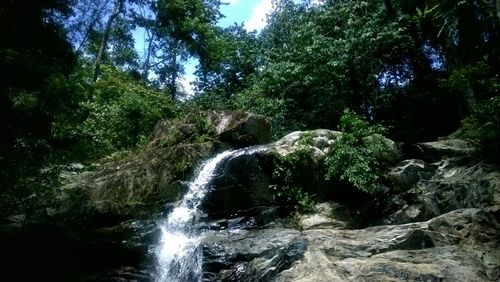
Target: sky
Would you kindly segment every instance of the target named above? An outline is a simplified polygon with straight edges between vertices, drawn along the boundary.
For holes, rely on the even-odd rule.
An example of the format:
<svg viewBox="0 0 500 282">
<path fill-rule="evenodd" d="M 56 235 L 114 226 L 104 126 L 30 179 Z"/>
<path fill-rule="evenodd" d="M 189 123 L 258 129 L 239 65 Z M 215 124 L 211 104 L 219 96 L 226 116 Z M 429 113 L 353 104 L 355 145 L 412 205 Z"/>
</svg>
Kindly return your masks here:
<svg viewBox="0 0 500 282">
<path fill-rule="evenodd" d="M 225 17 L 218 22 L 221 27 L 226 27 L 231 25 L 235 23 L 244 23 L 244 27 L 249 31 L 256 30 L 261 30 L 266 24 L 266 15 L 272 11 L 272 5 L 271 0 L 226 0 L 225 2 L 229 4 L 221 7 L 221 12 Z"/>
<path fill-rule="evenodd" d="M 219 26 L 226 27 L 233 25 L 235 23 L 240 24 L 244 24 L 244 28 L 249 31 L 255 30 L 259 31 L 266 26 L 266 16 L 272 12 L 272 0 L 225 0 L 226 5 L 221 6 L 220 12 L 225 16 L 218 23 Z M 192 87 L 190 83 L 194 81 L 196 77 L 194 73 L 198 61 L 194 59 L 190 59 L 185 65 L 185 74 L 180 82 L 183 87 L 189 94 L 193 93 Z"/>
</svg>

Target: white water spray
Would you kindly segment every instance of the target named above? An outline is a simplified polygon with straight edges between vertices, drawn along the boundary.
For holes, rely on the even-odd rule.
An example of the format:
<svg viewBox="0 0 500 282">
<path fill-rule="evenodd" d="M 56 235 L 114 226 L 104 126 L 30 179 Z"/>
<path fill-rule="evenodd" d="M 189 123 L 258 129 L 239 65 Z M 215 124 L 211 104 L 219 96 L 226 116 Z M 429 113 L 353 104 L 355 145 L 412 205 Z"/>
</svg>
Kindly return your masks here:
<svg viewBox="0 0 500 282">
<path fill-rule="evenodd" d="M 156 255 L 158 262 L 158 268 L 156 282 L 202 281 L 202 253 L 199 247 L 203 234 L 198 234 L 193 228 L 199 216 L 199 207 L 208 191 L 208 186 L 214 175 L 218 164 L 229 157 L 235 157 L 259 151 L 261 147 L 254 147 L 239 150 L 225 151 L 210 159 L 203 163 L 194 180 L 190 182 L 188 191 L 182 200 L 179 206 L 174 209 L 168 216 L 166 220 L 160 222 L 161 236 L 160 244 L 156 250 Z"/>
</svg>

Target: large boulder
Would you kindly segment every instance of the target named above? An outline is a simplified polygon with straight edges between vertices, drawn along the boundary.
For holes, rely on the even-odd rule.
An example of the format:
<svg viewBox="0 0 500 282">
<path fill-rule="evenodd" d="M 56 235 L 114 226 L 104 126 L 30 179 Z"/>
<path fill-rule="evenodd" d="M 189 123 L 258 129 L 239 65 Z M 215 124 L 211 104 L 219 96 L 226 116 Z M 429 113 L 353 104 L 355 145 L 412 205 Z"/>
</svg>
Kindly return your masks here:
<svg viewBox="0 0 500 282">
<path fill-rule="evenodd" d="M 406 190 L 412 187 L 421 179 L 427 179 L 430 177 L 428 175 L 429 167 L 424 161 L 416 159 L 409 159 L 401 162 L 391 169 L 389 173 L 388 172 L 387 177 L 392 183 L 392 184 Z"/>
<path fill-rule="evenodd" d="M 225 219 L 218 226 L 223 230 L 212 230 L 203 242 L 205 277 L 209 280 L 226 281 L 403 281 L 496 281 L 500 279 L 500 259 L 498 231 L 500 227 L 500 175 L 495 168 L 474 160 L 467 150 L 463 152 L 445 147 L 450 145 L 438 145 L 429 158 L 411 159 L 399 163 L 390 169 L 385 178 L 389 195 L 400 209 L 385 219 L 386 225 L 378 225 L 360 229 L 350 229 L 353 217 L 345 206 L 338 204 L 320 204 L 314 214 L 301 216 L 297 224 L 300 232 L 275 222 L 255 225 L 256 220 L 246 219 L 250 224 L 229 224 L 233 219 Z M 254 154 L 229 159 L 221 166 L 220 176 L 234 180 L 215 183 L 213 194 L 239 204 L 229 209 L 236 212 L 237 206 L 269 204 L 265 187 L 273 180 L 269 173 L 275 159 L 301 150 L 307 153 L 299 163 L 308 165 L 302 169 L 314 173 L 319 168 L 315 166 L 330 153 L 340 132 L 318 130 L 309 132 L 294 132 L 275 142 L 264 146 Z M 310 180 L 311 186 L 321 186 L 321 182 Z M 214 207 L 223 208 L 225 204 L 219 201 Z M 243 187 L 238 186 L 238 180 L 243 180 Z M 256 201 L 258 193 L 263 197 Z M 394 146 L 394 155 L 399 154 Z M 466 144 L 457 141 L 452 144 Z"/>
<path fill-rule="evenodd" d="M 168 119 L 159 121 L 150 137 L 150 146 L 167 146 L 196 139 L 209 137 L 215 140 L 222 142 L 231 147 L 239 147 L 269 143 L 271 140 L 271 128 L 270 123 L 264 116 L 240 111 L 211 111 L 209 112 L 198 112 L 189 114 L 179 119 Z"/>
<path fill-rule="evenodd" d="M 246 230 L 238 234 L 233 232 L 233 230 L 225 230 L 213 232 L 209 232 L 202 242 L 203 250 L 203 267 L 205 280 L 214 281 L 270 281 L 279 273 L 284 270 L 289 268 L 293 263 L 301 259 L 307 247 L 307 242 L 298 230 L 278 225 L 260 230 L 258 229 Z"/>
<path fill-rule="evenodd" d="M 458 139 L 443 139 L 437 141 L 431 142 L 427 142 L 412 144 L 405 147 L 406 154 L 414 158 L 422 159 L 426 161 L 438 161 L 444 158 L 474 158 L 479 156 L 480 149 L 476 144 L 470 141 Z"/>
<path fill-rule="evenodd" d="M 264 117 L 260 115 L 239 111 L 213 111 L 208 113 L 208 119 L 213 128 L 216 137 L 223 142 L 239 147 L 242 146 L 246 146 L 258 144 L 265 144 L 271 142 L 271 129 L 270 122 Z"/>
<path fill-rule="evenodd" d="M 62 205 L 57 213 L 69 215 L 88 217 L 94 215 L 101 219 L 105 216 L 114 217 L 118 220 L 125 218 L 151 214 L 160 211 L 166 203 L 178 201 L 185 188 L 183 181 L 188 178 L 199 162 L 210 155 L 213 150 L 213 143 L 206 142 L 197 144 L 183 144 L 152 150 L 145 150 L 137 154 L 121 158 L 105 160 L 89 171 L 85 171 L 66 180 L 66 184 L 62 186 L 59 201 Z"/>
<path fill-rule="evenodd" d="M 272 189 L 278 184 L 274 174 L 276 170 L 284 169 L 280 166 L 280 160 L 294 153 L 302 152 L 298 161 L 294 165 L 294 184 L 299 186 L 306 192 L 320 200 L 329 200 L 336 191 L 331 188 L 333 181 L 325 180 L 325 168 L 322 164 L 334 148 L 335 143 L 342 133 L 337 131 L 319 129 L 311 131 L 299 131 L 291 133 L 272 143 L 253 147 L 254 152 L 250 154 L 239 154 L 235 157 L 228 158 L 219 165 L 217 176 L 212 183 L 211 191 L 203 203 L 203 209 L 213 216 L 225 216 L 258 206 L 275 204 L 277 194 Z M 380 161 L 392 161 L 399 156 L 399 152 L 394 142 L 388 139 L 383 139 L 387 146 L 386 152 L 378 156 Z M 357 189 L 348 189 L 354 192 L 355 194 Z"/>
<path fill-rule="evenodd" d="M 310 151 L 312 157 L 317 161 L 321 161 L 333 150 L 335 142 L 342 134 L 342 132 L 324 129 L 316 129 L 318 130 L 304 131 L 299 131 L 293 132 L 283 137 L 277 141 L 268 145 L 269 151 L 274 151 L 280 155 L 285 156 L 296 151 L 305 149 Z M 363 139 L 364 142 L 370 142 L 377 137 L 383 142 L 385 149 L 379 152 L 375 152 L 380 162 L 392 162 L 400 158 L 399 148 L 395 142 L 379 135 L 371 135 L 373 136 L 368 136 Z"/>
<path fill-rule="evenodd" d="M 211 112 L 194 112 L 178 119 L 161 120 L 157 124 L 146 147 L 133 154 L 117 155 L 106 158 L 91 167 L 80 169 L 77 174 L 63 173 L 64 182 L 59 199 L 60 206 L 56 209 L 51 209 L 51 214 L 67 214 L 84 217 L 95 216 L 103 219 L 105 214 L 110 220 L 118 221 L 125 218 L 151 214 L 162 209 L 165 203 L 174 202 L 180 198 L 185 188 L 184 182 L 191 177 L 194 170 L 199 163 L 221 147 L 259 144 L 271 141 L 270 124 L 263 116 L 237 111 L 213 111 Z"/>
<path fill-rule="evenodd" d="M 500 204 L 500 172 L 494 167 L 481 162 L 475 163 L 466 163 L 447 158 L 435 163 L 428 164 L 420 160 L 410 160 L 404 161 L 391 170 L 387 176 L 394 184 L 399 193 L 391 200 L 400 208 L 385 219 L 385 223 L 394 224 L 426 220 L 457 209 L 468 208 L 481 208 Z"/>
<path fill-rule="evenodd" d="M 500 239 L 498 235 L 500 207 L 490 207 L 482 209 L 460 209 L 426 221 L 408 224 L 375 226 L 362 229 L 347 229 L 347 224 L 337 217 L 335 204 L 323 203 L 318 206 L 317 213 L 302 216 L 298 221 L 299 230 L 277 221 L 260 225 L 247 218 L 248 224 L 225 225 L 207 231 L 201 243 L 203 254 L 203 277 L 208 281 L 384 281 L 497 281 L 500 277 Z"/>
<path fill-rule="evenodd" d="M 206 197 L 201 207 L 213 217 L 223 217 L 259 206 L 266 206 L 273 205 L 273 194 L 269 187 L 271 183 L 272 156 L 258 152 L 250 155 L 246 154 L 235 157 L 228 158 L 220 164 L 217 172 L 217 176 L 213 179 L 210 193 Z"/>
</svg>

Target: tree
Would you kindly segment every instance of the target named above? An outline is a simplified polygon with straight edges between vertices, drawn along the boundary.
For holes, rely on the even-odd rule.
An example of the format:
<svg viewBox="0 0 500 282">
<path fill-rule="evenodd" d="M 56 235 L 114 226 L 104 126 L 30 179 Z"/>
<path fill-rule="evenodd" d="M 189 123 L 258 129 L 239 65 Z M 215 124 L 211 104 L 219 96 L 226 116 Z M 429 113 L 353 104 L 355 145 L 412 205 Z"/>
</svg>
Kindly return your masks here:
<svg viewBox="0 0 500 282">
<path fill-rule="evenodd" d="M 46 0 L 31 2 L 8 1 L 2 4 L 0 11 L 0 76 L 0 103 L 2 140 L 8 144 L 20 136 L 47 137 L 50 132 L 50 127 L 52 114 L 62 106 L 64 97 L 63 85 L 65 76 L 69 75 L 74 65 L 74 56 L 70 46 L 63 36 L 60 20 L 69 14 L 71 10 L 65 1 Z"/>
<path fill-rule="evenodd" d="M 39 1 L 3 1 L 0 8 L 0 127 L 1 134 L 0 141 L 0 214 L 2 218 L 12 209 L 25 208 L 27 202 L 34 202 L 27 196 L 37 193 L 43 193 L 46 186 L 32 179 L 34 175 L 40 174 L 39 168 L 47 160 L 47 153 L 50 149 L 50 136 L 54 116 L 64 108 L 67 100 L 73 98 L 68 95 L 66 79 L 74 68 L 75 58 L 70 45 L 65 39 L 61 24 L 71 11 L 67 1 L 49 0 Z"/>
<path fill-rule="evenodd" d="M 108 46 L 109 37 L 115 20 L 123 11 L 124 5 L 124 0 L 115 0 L 114 8 L 108 19 L 100 46 L 99 51 L 96 57 L 94 66 L 94 70 L 93 81 L 96 82 L 98 78 L 100 70 L 100 66 L 105 52 Z"/>
<path fill-rule="evenodd" d="M 171 91 L 171 95 L 175 100 L 176 94 L 174 86 L 179 75 L 183 69 L 179 67 L 181 62 L 189 55 L 198 59 L 201 66 L 207 66 L 209 54 L 206 47 L 215 35 L 214 31 L 216 22 L 221 16 L 218 10 L 220 5 L 220 0 L 162 0 L 158 2 L 156 18 L 158 22 L 158 28 L 161 39 L 167 42 L 166 49 L 160 51 L 162 58 L 163 67 L 158 68 L 161 72 L 160 77 L 169 78 L 167 82 Z"/>
<path fill-rule="evenodd" d="M 282 97 L 287 100 L 288 120 L 295 120 L 304 127 L 318 127 L 335 128 L 343 109 L 349 107 L 369 118 L 373 118 L 381 100 L 378 77 L 390 65 L 400 64 L 408 54 L 409 50 L 414 48 L 412 39 L 407 35 L 405 20 L 388 21 L 383 3 L 372 1 L 333 1 L 321 6 L 294 5 L 292 1 L 283 1 L 269 19 L 269 25 L 262 33 L 265 56 L 263 70 L 257 80 L 263 95 L 274 97 Z"/>
<path fill-rule="evenodd" d="M 257 72 L 259 63 L 258 40 L 255 32 L 249 32 L 244 29 L 242 25 L 235 25 L 227 28 L 216 30 L 216 35 L 207 42 L 207 56 L 203 65 L 200 65 L 197 71 L 199 78 L 196 84 L 199 91 L 202 91 L 209 95 L 214 92 L 221 94 L 228 97 L 242 90 L 248 86 L 250 76 Z"/>
<path fill-rule="evenodd" d="M 107 1 L 101 0 L 93 1 L 78 0 L 73 6 L 73 15 L 64 22 L 65 29 L 67 37 L 72 44 L 77 55 L 80 56 L 84 55 L 85 48 L 92 33 L 96 30 L 100 29 L 102 19 L 107 12 Z"/>
</svg>

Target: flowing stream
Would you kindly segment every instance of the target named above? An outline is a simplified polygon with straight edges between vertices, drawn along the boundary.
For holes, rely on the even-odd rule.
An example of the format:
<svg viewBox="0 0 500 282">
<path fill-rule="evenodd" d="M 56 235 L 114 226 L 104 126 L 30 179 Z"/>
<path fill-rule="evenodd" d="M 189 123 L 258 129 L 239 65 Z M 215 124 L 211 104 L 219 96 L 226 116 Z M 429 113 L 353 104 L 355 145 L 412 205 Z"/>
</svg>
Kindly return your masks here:
<svg viewBox="0 0 500 282">
<path fill-rule="evenodd" d="M 188 192 L 184 196 L 180 204 L 172 210 L 168 217 L 159 223 L 161 231 L 161 239 L 156 250 L 157 263 L 157 271 L 156 282 L 202 281 L 202 253 L 199 245 L 203 237 L 203 233 L 200 233 L 195 227 L 201 213 L 199 208 L 209 189 L 209 185 L 214 176 L 218 165 L 227 158 L 231 157 L 235 157 L 247 154 L 252 154 L 260 150 L 261 147 L 251 147 L 238 150 L 225 151 L 206 161 L 202 164 L 193 180 L 189 184 Z"/>
</svg>

